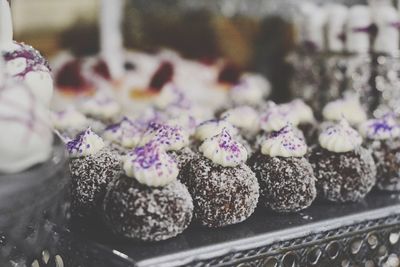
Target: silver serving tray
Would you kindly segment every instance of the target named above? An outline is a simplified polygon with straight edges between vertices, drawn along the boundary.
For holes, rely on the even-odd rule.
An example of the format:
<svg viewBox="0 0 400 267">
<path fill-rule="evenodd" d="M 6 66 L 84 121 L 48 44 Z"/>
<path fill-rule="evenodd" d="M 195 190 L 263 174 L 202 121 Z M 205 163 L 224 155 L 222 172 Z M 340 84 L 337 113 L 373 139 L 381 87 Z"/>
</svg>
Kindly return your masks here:
<svg viewBox="0 0 400 267">
<path fill-rule="evenodd" d="M 296 214 L 279 214 L 260 208 L 246 222 L 219 229 L 208 229 L 193 224 L 181 235 L 173 239 L 156 243 L 146 243 L 117 239 L 100 227 L 93 226 L 92 231 L 84 234 L 76 232 L 65 234 L 60 245 L 61 250 L 68 247 L 68 251 L 60 252 L 67 262 L 71 262 L 71 266 L 200 266 L 313 266 L 357 266 L 371 264 L 366 266 L 377 266 L 396 261 L 396 255 L 400 254 L 400 195 L 373 191 L 363 202 L 350 204 L 335 204 L 318 201 L 307 210 Z M 86 255 L 85 263 L 79 262 L 83 260 L 80 255 Z"/>
</svg>

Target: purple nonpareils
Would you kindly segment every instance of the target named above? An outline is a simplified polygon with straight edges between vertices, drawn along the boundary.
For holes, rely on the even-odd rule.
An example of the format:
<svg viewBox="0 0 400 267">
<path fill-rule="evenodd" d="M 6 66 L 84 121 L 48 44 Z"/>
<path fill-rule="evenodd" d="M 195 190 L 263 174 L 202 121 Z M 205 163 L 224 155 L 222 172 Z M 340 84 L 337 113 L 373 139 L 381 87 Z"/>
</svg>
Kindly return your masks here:
<svg viewBox="0 0 400 267">
<path fill-rule="evenodd" d="M 86 129 L 88 130 L 82 132 L 76 136 L 76 138 L 68 142 L 66 145 L 67 150 L 70 154 L 77 151 L 80 152 L 82 152 L 81 148 L 80 148 L 83 142 L 83 139 L 85 135 L 90 134 L 90 129 Z"/>
<path fill-rule="evenodd" d="M 133 156 L 132 163 L 137 163 L 139 164 L 141 168 L 146 169 L 150 168 L 155 165 L 156 167 L 161 165 L 160 161 L 159 160 L 159 148 L 153 143 L 149 143 L 141 147 L 136 148 L 129 156 Z"/>
<path fill-rule="evenodd" d="M 219 141 L 219 148 L 223 149 L 224 150 L 229 151 L 236 155 L 240 153 L 240 149 L 237 142 L 234 140 L 232 138 L 228 131 L 224 128 L 221 133 L 221 137 Z"/>
</svg>

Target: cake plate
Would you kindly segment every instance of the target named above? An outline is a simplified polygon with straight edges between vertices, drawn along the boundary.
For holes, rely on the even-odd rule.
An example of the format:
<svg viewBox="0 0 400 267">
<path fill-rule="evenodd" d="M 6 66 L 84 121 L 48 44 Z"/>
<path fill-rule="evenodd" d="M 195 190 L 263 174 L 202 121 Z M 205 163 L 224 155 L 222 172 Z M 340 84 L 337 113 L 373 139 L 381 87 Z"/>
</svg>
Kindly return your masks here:
<svg viewBox="0 0 400 267">
<path fill-rule="evenodd" d="M 146 243 L 114 238 L 99 225 L 94 225 L 90 231 L 83 234 L 78 231 L 64 232 L 58 247 L 58 253 L 72 264 L 67 266 L 138 266 L 142 267 L 153 266 L 263 266 L 267 267 L 292 266 L 399 266 L 400 244 L 400 195 L 382 192 L 373 192 L 363 202 L 350 204 L 335 204 L 318 201 L 310 208 L 298 214 L 278 214 L 259 207 L 254 215 L 243 223 L 219 229 L 209 229 L 193 225 L 177 238 L 156 243 Z"/>
</svg>

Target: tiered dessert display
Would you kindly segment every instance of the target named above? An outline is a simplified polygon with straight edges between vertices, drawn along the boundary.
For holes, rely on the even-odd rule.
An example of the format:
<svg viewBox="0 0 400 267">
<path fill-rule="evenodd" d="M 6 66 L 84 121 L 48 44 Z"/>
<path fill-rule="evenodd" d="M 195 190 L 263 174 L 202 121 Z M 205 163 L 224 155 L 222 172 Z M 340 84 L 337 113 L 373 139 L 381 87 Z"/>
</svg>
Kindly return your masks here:
<svg viewBox="0 0 400 267">
<path fill-rule="evenodd" d="M 9 4 L 5 0 L 0 2 L 0 16 L 1 20 L 0 35 L 0 48 L 2 57 L 0 59 L 0 172 L 0 266 L 28 266 L 49 261 L 48 257 L 55 249 L 57 241 L 54 237 L 56 225 L 63 226 L 66 222 L 67 197 L 69 178 L 66 167 L 65 149 L 58 139 L 54 138 L 50 118 L 49 104 L 53 91 L 52 80 L 48 63 L 39 52 L 30 46 L 13 41 L 11 17 Z M 53 258 L 53 262 L 58 259 Z"/>
</svg>

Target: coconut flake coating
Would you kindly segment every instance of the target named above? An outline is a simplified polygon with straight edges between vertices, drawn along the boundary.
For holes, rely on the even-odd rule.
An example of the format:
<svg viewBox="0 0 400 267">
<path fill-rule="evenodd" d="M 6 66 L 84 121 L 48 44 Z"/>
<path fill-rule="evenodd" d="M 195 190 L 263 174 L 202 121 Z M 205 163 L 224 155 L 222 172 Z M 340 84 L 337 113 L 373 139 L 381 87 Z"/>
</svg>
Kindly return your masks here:
<svg viewBox="0 0 400 267">
<path fill-rule="evenodd" d="M 94 214 L 101 203 L 105 194 L 107 186 L 111 181 L 120 176 L 121 172 L 121 167 L 120 158 L 117 154 L 112 152 L 109 149 L 105 148 L 96 154 L 78 158 L 74 158 L 70 160 L 70 168 L 72 179 L 71 187 L 72 185 L 72 199 L 71 208 L 73 214 L 82 217 L 90 214 Z"/>
<path fill-rule="evenodd" d="M 331 152 L 318 146 L 316 146 L 311 152 L 309 159 L 313 167 L 315 175 L 317 179 L 317 189 L 323 198 L 335 202 L 354 202 L 362 200 L 375 184 L 376 180 L 376 167 L 371 154 L 370 151 L 362 147 L 359 147 L 352 151 L 340 153 Z"/>
<path fill-rule="evenodd" d="M 174 159 L 178 166 L 179 170 L 183 170 L 187 163 L 188 163 L 197 155 L 188 147 L 184 147 L 183 149 L 177 150 L 167 151 L 167 154 L 171 156 Z"/>
<path fill-rule="evenodd" d="M 114 233 L 125 237 L 137 239 L 145 241 L 159 241 L 174 237 L 184 231 L 190 223 L 193 215 L 193 204 L 192 199 L 186 187 L 177 180 L 163 187 L 149 187 L 141 184 L 134 179 L 124 175 L 110 184 L 104 202 L 103 208 L 105 221 L 108 226 Z"/>
<path fill-rule="evenodd" d="M 194 216 L 202 225 L 210 227 L 220 227 L 238 223 L 243 221 L 249 217 L 254 211 L 257 205 L 259 194 L 259 186 L 255 175 L 248 166 L 242 163 L 234 167 L 224 167 L 214 163 L 200 154 L 188 164 L 183 172 L 185 178 L 184 182 L 188 188 L 192 196 L 194 204 Z"/>
<path fill-rule="evenodd" d="M 310 206 L 316 197 L 317 193 L 316 186 L 316 179 L 313 173 L 312 167 L 308 160 L 303 157 L 271 157 L 263 154 L 258 151 L 248 161 L 249 165 L 256 175 L 260 185 L 260 203 L 273 210 L 279 212 L 294 212 L 302 210 Z"/>
<path fill-rule="evenodd" d="M 395 191 L 400 191 L 400 140 L 368 140 L 367 143 L 368 147 L 372 149 L 372 155 L 375 161 L 377 172 L 376 179 L 377 179 L 376 183 L 378 188 L 382 190 Z"/>
</svg>

